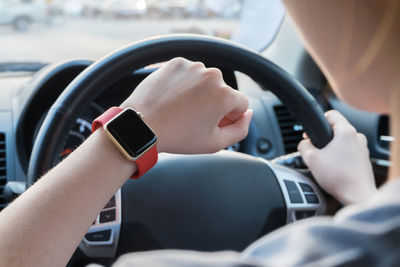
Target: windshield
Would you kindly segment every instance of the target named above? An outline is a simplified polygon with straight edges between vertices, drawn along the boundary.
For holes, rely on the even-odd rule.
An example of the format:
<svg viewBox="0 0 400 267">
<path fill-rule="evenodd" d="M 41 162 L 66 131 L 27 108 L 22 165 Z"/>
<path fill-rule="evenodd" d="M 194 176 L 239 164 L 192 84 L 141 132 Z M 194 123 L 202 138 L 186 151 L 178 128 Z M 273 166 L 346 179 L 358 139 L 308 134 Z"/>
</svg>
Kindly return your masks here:
<svg viewBox="0 0 400 267">
<path fill-rule="evenodd" d="M 279 0 L 0 0 L 0 63 L 11 62 L 42 62 L 46 63 L 75 58 L 95 60 L 100 58 L 114 50 L 133 42 L 156 35 L 176 33 L 191 33 L 202 34 L 230 39 L 256 50 L 262 50 L 270 43 L 280 26 L 284 13 L 283 7 Z"/>
</svg>

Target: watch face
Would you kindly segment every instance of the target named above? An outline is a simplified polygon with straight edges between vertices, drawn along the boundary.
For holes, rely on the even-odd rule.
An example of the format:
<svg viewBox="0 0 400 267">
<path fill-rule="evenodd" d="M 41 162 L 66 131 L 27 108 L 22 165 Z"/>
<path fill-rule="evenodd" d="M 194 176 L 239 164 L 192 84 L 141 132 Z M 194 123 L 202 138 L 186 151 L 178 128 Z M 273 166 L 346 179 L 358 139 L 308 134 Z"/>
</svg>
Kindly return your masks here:
<svg viewBox="0 0 400 267">
<path fill-rule="evenodd" d="M 153 132 L 135 111 L 131 109 L 125 109 L 113 119 L 108 122 L 105 127 L 109 133 L 119 144 L 132 159 L 136 158 L 145 151 L 149 148 L 156 142 L 157 138 Z"/>
</svg>

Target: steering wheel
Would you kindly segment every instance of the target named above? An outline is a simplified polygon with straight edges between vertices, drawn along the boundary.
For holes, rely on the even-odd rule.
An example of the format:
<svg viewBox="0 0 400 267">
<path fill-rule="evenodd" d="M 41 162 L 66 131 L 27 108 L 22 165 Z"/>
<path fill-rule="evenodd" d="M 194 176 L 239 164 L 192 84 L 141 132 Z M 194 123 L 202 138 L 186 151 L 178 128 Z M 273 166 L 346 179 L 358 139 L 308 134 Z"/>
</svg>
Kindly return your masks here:
<svg viewBox="0 0 400 267">
<path fill-rule="evenodd" d="M 129 180 L 116 195 L 114 201 L 114 221 L 93 225 L 79 247 L 89 256 L 112 256 L 130 251 L 170 248 L 175 249 L 193 249 L 207 251 L 232 249 L 241 250 L 262 235 L 291 221 L 324 212 L 324 198 L 316 184 L 296 170 L 274 164 L 265 160 L 236 152 L 226 151 L 210 155 L 161 155 L 157 166 L 139 180 Z M 249 76 L 264 89 L 273 92 L 301 122 L 312 143 L 320 149 L 332 139 L 331 129 L 320 107 L 309 93 L 286 72 L 257 53 L 225 40 L 197 35 L 170 35 L 147 40 L 130 45 L 102 58 L 87 68 L 70 83 L 50 109 L 41 127 L 34 144 L 28 168 L 28 187 L 54 165 L 62 144 L 76 119 L 86 106 L 113 83 L 137 70 L 152 64 L 169 60 L 175 57 L 182 57 L 195 61 L 201 61 L 208 65 L 239 71 Z"/>
</svg>

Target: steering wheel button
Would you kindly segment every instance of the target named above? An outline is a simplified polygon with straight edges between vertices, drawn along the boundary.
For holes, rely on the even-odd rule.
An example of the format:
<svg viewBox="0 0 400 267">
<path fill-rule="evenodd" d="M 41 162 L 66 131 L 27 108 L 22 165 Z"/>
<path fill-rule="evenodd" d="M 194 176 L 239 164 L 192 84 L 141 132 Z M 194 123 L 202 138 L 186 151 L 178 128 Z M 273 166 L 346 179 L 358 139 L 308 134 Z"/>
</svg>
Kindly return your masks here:
<svg viewBox="0 0 400 267">
<path fill-rule="evenodd" d="M 115 207 L 115 196 L 113 196 L 108 202 L 105 206 L 104 209 L 108 208 Z"/>
<path fill-rule="evenodd" d="M 308 210 L 310 211 L 296 211 L 295 213 L 297 221 L 298 220 L 305 219 L 310 217 L 315 216 L 316 212 L 317 211 L 311 210 L 312 211 Z"/>
<path fill-rule="evenodd" d="M 115 221 L 116 217 L 116 211 L 115 209 L 111 209 L 111 210 L 102 211 L 100 214 L 99 222 L 101 223 L 105 223 L 113 221 Z"/>
<path fill-rule="evenodd" d="M 284 182 L 286 186 L 289 196 L 291 203 L 304 203 L 300 192 L 298 188 L 295 183 L 295 182 L 287 180 L 284 180 Z"/>
<path fill-rule="evenodd" d="M 300 186 L 303 192 L 309 192 L 314 193 L 314 191 L 311 186 L 305 183 L 299 183 Z"/>
<path fill-rule="evenodd" d="M 318 197 L 314 194 L 306 194 L 305 196 L 307 203 L 312 204 L 318 204 L 319 202 Z"/>
<path fill-rule="evenodd" d="M 90 233 L 87 233 L 85 236 L 86 239 L 91 242 L 105 242 L 110 240 L 111 234 L 111 230 L 105 230 L 103 231 L 94 232 Z"/>
</svg>

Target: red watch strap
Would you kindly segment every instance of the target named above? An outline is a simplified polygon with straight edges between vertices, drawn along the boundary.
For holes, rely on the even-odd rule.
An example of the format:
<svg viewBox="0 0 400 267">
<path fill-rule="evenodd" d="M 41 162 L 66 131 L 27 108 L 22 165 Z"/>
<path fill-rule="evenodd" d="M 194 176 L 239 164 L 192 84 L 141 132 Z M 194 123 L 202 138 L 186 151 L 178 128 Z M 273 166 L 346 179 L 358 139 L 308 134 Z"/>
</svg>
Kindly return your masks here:
<svg viewBox="0 0 400 267">
<path fill-rule="evenodd" d="M 123 111 L 123 109 L 118 107 L 111 107 L 105 112 L 94 120 L 92 123 L 92 133 L 96 131 L 98 128 L 102 127 L 110 120 L 121 112 Z"/>
<path fill-rule="evenodd" d="M 158 153 L 156 145 L 155 145 L 151 148 L 144 154 L 135 161 L 137 167 L 137 171 L 131 176 L 131 179 L 137 179 L 144 175 L 147 171 L 148 171 L 157 163 L 158 159 Z"/>
<path fill-rule="evenodd" d="M 137 167 L 137 171 L 131 176 L 131 179 L 138 179 L 153 167 L 157 163 L 158 159 L 158 153 L 156 145 L 155 145 L 146 152 L 139 157 L 135 162 Z M 124 110 L 124 109 L 117 107 L 111 107 L 105 112 L 97 118 L 92 122 L 92 133 L 96 131 L 98 128 L 102 127 L 110 120 Z"/>
</svg>

